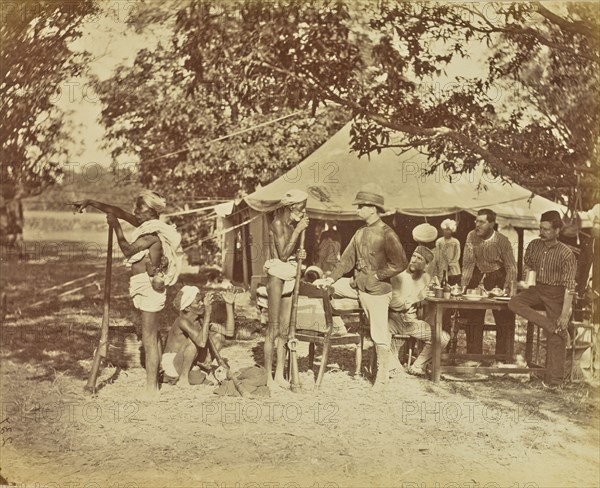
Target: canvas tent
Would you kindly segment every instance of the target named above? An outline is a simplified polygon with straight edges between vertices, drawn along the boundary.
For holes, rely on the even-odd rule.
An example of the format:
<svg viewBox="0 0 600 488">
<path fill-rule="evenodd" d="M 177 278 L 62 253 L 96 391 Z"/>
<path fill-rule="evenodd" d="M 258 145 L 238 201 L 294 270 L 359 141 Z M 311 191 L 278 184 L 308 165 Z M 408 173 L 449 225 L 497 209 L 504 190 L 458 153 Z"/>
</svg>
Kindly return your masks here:
<svg viewBox="0 0 600 488">
<path fill-rule="evenodd" d="M 271 212 L 276 209 L 280 198 L 289 189 L 298 188 L 308 192 L 307 213 L 311 220 L 334 220 L 349 231 L 345 233 L 347 240 L 360 224 L 352 202 L 363 183 L 374 182 L 383 188 L 388 218 L 383 220 L 393 224 L 402 241 L 407 241 L 407 229 L 428 218 L 434 225 L 447 216 L 475 215 L 479 208 L 491 208 L 497 213 L 499 225 L 521 230 L 526 229 L 537 229 L 539 215 L 547 210 L 554 209 L 564 212 L 565 208 L 518 185 L 505 183 L 484 174 L 481 168 L 470 174 L 449 176 L 441 171 L 426 177 L 423 172 L 427 163 L 426 156 L 413 149 L 403 152 L 388 149 L 360 158 L 349 149 L 350 128 L 348 124 L 294 168 L 274 181 L 243 199 L 226 222 L 226 227 L 237 227 L 225 240 L 224 265 L 225 274 L 232 278 L 248 283 L 251 276 L 262 273 L 262 266 L 267 257 L 268 228 Z M 468 226 L 462 225 L 463 232 L 469 231 Z M 243 266 L 236 274 L 236 264 Z"/>
</svg>

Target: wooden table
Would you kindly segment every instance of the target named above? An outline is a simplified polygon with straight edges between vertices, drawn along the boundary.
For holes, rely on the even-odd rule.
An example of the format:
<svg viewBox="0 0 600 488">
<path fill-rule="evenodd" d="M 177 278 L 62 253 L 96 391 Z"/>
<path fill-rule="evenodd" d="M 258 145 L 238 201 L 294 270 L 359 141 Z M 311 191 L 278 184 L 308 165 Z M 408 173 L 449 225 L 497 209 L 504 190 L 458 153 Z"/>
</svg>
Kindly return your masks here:
<svg viewBox="0 0 600 488">
<path fill-rule="evenodd" d="M 530 373 L 532 368 L 485 367 L 454 366 L 441 364 L 442 354 L 441 339 L 443 314 L 445 309 L 488 310 L 506 310 L 508 306 L 508 301 L 485 298 L 477 301 L 468 300 L 463 298 L 453 298 L 449 299 L 426 297 L 426 306 L 429 312 L 433 312 L 435 319 L 434 324 L 432 324 L 432 345 L 433 349 L 432 368 L 432 380 L 439 383 L 441 372 L 446 372 L 465 373 L 470 372 L 493 373 L 503 372 L 512 373 Z M 443 357 L 450 359 L 472 359 L 476 360 L 489 359 L 499 359 L 501 356 L 493 355 L 471 354 L 448 354 Z M 502 355 L 501 359 L 506 359 L 506 355 Z"/>
</svg>

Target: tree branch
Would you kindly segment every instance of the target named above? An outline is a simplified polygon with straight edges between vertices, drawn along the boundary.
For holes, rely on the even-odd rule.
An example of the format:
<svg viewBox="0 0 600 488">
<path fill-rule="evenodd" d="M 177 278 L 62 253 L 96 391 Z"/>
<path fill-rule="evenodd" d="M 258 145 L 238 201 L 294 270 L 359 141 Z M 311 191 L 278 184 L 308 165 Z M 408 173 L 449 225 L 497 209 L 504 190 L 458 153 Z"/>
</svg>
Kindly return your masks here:
<svg viewBox="0 0 600 488">
<path fill-rule="evenodd" d="M 591 38 L 597 41 L 600 39 L 598 31 L 591 29 L 583 22 L 571 22 L 549 10 L 538 1 L 532 2 L 536 7 L 538 13 L 551 22 L 568 32 Z"/>
<path fill-rule="evenodd" d="M 472 30 L 489 36 L 490 34 L 497 33 L 508 34 L 518 36 L 532 36 L 542 44 L 553 49 L 571 54 L 575 56 L 583 58 L 595 63 L 600 64 L 600 55 L 590 55 L 578 52 L 563 45 L 555 43 L 549 39 L 540 32 L 533 28 L 513 27 L 499 27 L 490 22 L 481 12 L 474 8 L 457 5 L 455 8 L 464 9 L 482 19 L 488 27 L 487 29 L 473 25 L 472 23 L 465 22 L 459 23 L 445 20 L 446 24 L 456 27 L 460 27 Z"/>
<path fill-rule="evenodd" d="M 270 69 L 294 78 L 303 83 L 311 83 L 323 93 L 327 99 L 346 107 L 351 108 L 354 112 L 366 117 L 384 127 L 413 136 L 426 137 L 430 139 L 443 138 L 451 139 L 472 152 L 479 155 L 485 162 L 496 169 L 502 176 L 516 183 L 522 182 L 523 179 L 516 170 L 512 169 L 505 161 L 505 158 L 521 165 L 529 165 L 529 160 L 505 147 L 501 149 L 506 153 L 502 158 L 479 143 L 472 140 L 465 135 L 455 130 L 445 127 L 428 128 L 418 127 L 411 124 L 394 122 L 382 115 L 370 111 L 355 101 L 344 98 L 332 91 L 330 87 L 324 86 L 309 72 L 302 73 L 304 76 L 274 65 L 263 58 L 260 60 Z M 594 178 L 596 185 L 598 179 Z"/>
</svg>

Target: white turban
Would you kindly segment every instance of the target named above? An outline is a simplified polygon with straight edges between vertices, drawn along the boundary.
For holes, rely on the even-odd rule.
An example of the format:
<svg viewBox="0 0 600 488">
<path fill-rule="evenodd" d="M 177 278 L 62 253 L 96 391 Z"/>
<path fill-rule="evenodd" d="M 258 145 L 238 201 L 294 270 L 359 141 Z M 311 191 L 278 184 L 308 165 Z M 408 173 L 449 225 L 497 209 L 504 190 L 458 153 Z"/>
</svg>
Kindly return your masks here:
<svg viewBox="0 0 600 488">
<path fill-rule="evenodd" d="M 323 272 L 321 268 L 315 265 L 308 266 L 304 273 L 305 275 L 310 272 L 313 272 L 317 274 L 318 278 L 319 279 L 323 278 Z"/>
<path fill-rule="evenodd" d="M 160 215 L 166 208 L 166 200 L 162 196 L 157 193 L 150 190 L 142 190 L 138 196 L 148 207 L 155 210 Z"/>
<path fill-rule="evenodd" d="M 457 222 L 451 219 L 446 219 L 441 223 L 440 227 L 443 231 L 445 229 L 449 229 L 452 233 L 456 232 L 457 226 Z"/>
<path fill-rule="evenodd" d="M 587 215 L 590 220 L 594 226 L 598 226 L 600 221 L 600 204 L 595 204 L 588 212 L 587 210 Z"/>
<path fill-rule="evenodd" d="M 412 232 L 412 236 L 414 240 L 420 243 L 428 243 L 432 242 L 437 238 L 438 234 L 437 229 L 433 226 L 427 223 L 423 223 L 415 227 Z"/>
<path fill-rule="evenodd" d="M 294 204 L 299 203 L 306 201 L 308 197 L 307 193 L 301 190 L 297 189 L 291 189 L 282 197 L 281 202 L 282 205 L 287 206 Z"/>
<path fill-rule="evenodd" d="M 192 304 L 200 291 L 198 287 L 194 286 L 187 286 L 183 286 L 177 294 L 173 302 L 173 305 L 176 310 L 180 311 L 184 310 Z"/>
</svg>

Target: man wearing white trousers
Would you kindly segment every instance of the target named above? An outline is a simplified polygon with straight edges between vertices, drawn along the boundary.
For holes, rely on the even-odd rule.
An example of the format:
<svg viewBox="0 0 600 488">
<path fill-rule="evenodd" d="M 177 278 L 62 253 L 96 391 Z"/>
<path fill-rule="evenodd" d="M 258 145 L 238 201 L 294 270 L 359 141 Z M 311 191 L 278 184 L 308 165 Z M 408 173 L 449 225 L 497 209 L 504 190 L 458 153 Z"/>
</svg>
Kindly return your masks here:
<svg viewBox="0 0 600 488">
<path fill-rule="evenodd" d="M 340 261 L 332 271 L 328 279 L 329 283 L 333 283 L 352 270 L 355 270 L 352 285 L 357 290 L 360 303 L 369 321 L 371 337 L 376 346 L 378 371 L 374 386 L 379 389 L 387 385 L 391 337 L 388 325 L 388 308 L 392 298 L 391 278 L 404 270 L 407 265 L 405 252 L 394 230 L 381 220 L 380 213 L 384 212 L 384 199 L 382 189 L 377 185 L 371 183 L 366 185 L 358 192 L 353 204 L 357 206 L 357 215 L 367 223 L 356 232 L 343 254 Z"/>
</svg>

